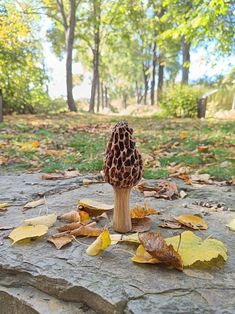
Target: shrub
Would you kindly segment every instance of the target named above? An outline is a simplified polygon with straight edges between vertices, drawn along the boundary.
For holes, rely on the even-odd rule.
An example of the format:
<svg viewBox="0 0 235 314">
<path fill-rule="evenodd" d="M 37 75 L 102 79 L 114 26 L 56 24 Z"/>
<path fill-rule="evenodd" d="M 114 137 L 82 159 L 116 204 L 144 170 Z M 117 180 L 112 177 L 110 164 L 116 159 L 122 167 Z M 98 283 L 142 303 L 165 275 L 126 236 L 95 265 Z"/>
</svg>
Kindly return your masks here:
<svg viewBox="0 0 235 314">
<path fill-rule="evenodd" d="M 164 112 L 167 116 L 180 117 L 192 117 L 196 116 L 197 112 L 197 100 L 200 95 L 201 94 L 199 90 L 194 87 L 183 85 L 175 85 L 169 87 L 163 92 L 160 103 Z"/>
</svg>

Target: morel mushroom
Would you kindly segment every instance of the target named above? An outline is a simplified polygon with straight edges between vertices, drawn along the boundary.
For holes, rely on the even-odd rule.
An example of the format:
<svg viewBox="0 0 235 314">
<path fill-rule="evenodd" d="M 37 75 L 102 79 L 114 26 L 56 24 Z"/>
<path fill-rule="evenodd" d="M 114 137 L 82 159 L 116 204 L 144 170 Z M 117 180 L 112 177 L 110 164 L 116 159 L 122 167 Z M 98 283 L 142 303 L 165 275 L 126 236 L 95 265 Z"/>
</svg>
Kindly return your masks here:
<svg viewBox="0 0 235 314">
<path fill-rule="evenodd" d="M 109 142 L 107 147 L 104 171 L 105 181 L 112 185 L 114 190 L 114 205 L 113 228 L 116 231 L 122 233 L 129 232 L 132 228 L 129 207 L 129 201 L 131 188 L 137 184 L 141 178 L 143 166 L 141 155 L 135 147 L 135 141 L 132 135 L 133 133 L 133 129 L 128 127 L 128 122 L 118 122 L 114 128 Z"/>
</svg>

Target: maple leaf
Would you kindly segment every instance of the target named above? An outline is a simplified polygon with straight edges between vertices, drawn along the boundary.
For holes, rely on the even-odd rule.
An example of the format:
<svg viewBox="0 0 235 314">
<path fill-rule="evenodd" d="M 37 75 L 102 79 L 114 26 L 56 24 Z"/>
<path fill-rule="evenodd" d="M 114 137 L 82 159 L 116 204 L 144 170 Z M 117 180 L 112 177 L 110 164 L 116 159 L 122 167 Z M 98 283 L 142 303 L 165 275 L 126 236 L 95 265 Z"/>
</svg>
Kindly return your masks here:
<svg viewBox="0 0 235 314">
<path fill-rule="evenodd" d="M 183 265 L 182 260 L 179 254 L 175 250 L 171 244 L 169 245 L 165 242 L 164 238 L 161 236 L 159 232 L 146 232 L 148 233 L 139 234 L 139 239 L 144 248 L 152 257 L 156 258 L 159 262 L 182 271 L 183 269 Z"/>
</svg>

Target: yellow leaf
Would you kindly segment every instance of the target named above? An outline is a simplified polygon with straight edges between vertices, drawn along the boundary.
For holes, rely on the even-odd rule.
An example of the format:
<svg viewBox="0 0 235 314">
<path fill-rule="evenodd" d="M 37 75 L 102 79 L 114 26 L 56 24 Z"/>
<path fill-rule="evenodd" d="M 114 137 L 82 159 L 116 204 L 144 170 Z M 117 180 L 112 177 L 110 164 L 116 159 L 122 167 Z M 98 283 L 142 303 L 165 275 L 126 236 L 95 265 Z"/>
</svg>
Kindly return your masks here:
<svg viewBox="0 0 235 314">
<path fill-rule="evenodd" d="M 149 206 L 145 204 L 144 206 L 141 206 L 137 204 L 136 203 L 135 207 L 130 210 L 131 218 L 144 218 L 146 216 L 155 214 L 159 214 L 159 213 L 156 209 L 148 207 Z"/>
<path fill-rule="evenodd" d="M 14 244 L 19 241 L 30 238 L 39 237 L 47 233 L 48 229 L 48 227 L 44 225 L 37 225 L 35 226 L 22 226 L 18 227 L 11 232 L 9 236 L 13 241 L 13 245 Z"/>
<path fill-rule="evenodd" d="M 225 246 L 221 241 L 214 239 L 208 239 L 204 240 L 196 235 L 190 231 L 185 231 L 179 236 L 175 236 L 170 238 L 164 239 L 168 245 L 171 243 L 175 250 L 179 249 L 177 250 L 182 259 L 183 265 L 187 267 L 198 266 L 200 267 L 205 266 L 212 266 L 222 261 L 227 261 L 227 250 Z"/>
<path fill-rule="evenodd" d="M 32 226 L 40 225 L 44 225 L 48 227 L 48 228 L 52 227 L 55 223 L 57 219 L 57 216 L 54 212 L 53 214 L 45 215 L 32 218 L 24 220 L 24 224 L 27 225 L 34 225 Z"/>
<path fill-rule="evenodd" d="M 86 224 L 90 221 L 90 217 L 88 213 L 84 211 L 80 210 L 79 213 L 80 219 L 80 223 L 82 224 Z"/>
<path fill-rule="evenodd" d="M 79 209 L 80 209 L 87 212 L 91 217 L 96 217 L 101 215 L 103 213 L 111 210 L 115 207 L 112 205 L 110 205 L 99 202 L 86 198 L 79 200 Z"/>
<path fill-rule="evenodd" d="M 201 217 L 194 215 L 182 215 L 175 218 L 179 223 L 193 229 L 198 230 L 206 230 L 208 227 L 206 223 Z"/>
<path fill-rule="evenodd" d="M 40 147 L 40 142 L 38 141 L 33 141 L 31 144 L 33 148 L 37 148 Z"/>
<path fill-rule="evenodd" d="M 110 234 L 109 233 L 108 229 L 105 228 L 104 230 L 94 242 L 87 248 L 86 253 L 90 256 L 95 256 L 99 254 L 104 250 L 110 246 L 111 242 Z"/>
<path fill-rule="evenodd" d="M 110 236 L 111 240 L 111 244 L 113 245 L 118 243 L 119 242 L 125 242 L 138 243 L 136 244 L 140 243 L 138 235 L 138 233 L 133 233 L 135 234 L 128 235 L 128 236 L 120 234 L 111 234 Z"/>
<path fill-rule="evenodd" d="M 187 132 L 185 131 L 181 131 L 180 130 L 179 135 L 182 141 L 183 140 L 187 138 Z"/>
<path fill-rule="evenodd" d="M 6 211 L 7 209 L 7 207 L 11 206 L 7 203 L 0 203 L 0 211 Z"/>
<path fill-rule="evenodd" d="M 143 246 L 144 245 L 139 245 L 137 249 L 134 257 L 132 257 L 132 261 L 138 263 L 143 263 L 156 264 L 160 262 L 155 258 L 150 255 L 145 249 Z"/>
<path fill-rule="evenodd" d="M 235 232 L 235 219 L 233 219 L 233 221 L 232 219 L 228 225 L 226 225 L 230 230 Z"/>
<path fill-rule="evenodd" d="M 31 208 L 34 208 L 45 203 L 45 200 L 43 198 L 33 201 L 30 202 L 24 205 L 23 210 L 24 211 Z"/>
</svg>

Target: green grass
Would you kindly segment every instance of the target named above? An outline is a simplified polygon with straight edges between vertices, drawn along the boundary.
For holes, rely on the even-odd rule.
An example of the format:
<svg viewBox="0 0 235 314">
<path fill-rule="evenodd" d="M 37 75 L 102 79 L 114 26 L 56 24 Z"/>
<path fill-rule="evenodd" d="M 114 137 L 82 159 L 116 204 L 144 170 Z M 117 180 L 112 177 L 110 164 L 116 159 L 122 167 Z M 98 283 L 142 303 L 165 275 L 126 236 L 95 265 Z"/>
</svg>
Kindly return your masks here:
<svg viewBox="0 0 235 314">
<path fill-rule="evenodd" d="M 62 114 L 42 116 L 25 115 L 5 117 L 4 123 L 0 125 L 0 168 L 6 172 L 18 172 L 39 170 L 50 172 L 72 168 L 77 169 L 83 173 L 98 172 L 102 169 L 105 149 L 113 127 L 119 121 L 128 121 L 131 127 L 133 127 L 138 149 L 143 153 L 145 160 L 144 178 L 166 178 L 169 174 L 169 166 L 180 165 L 188 167 L 190 173 L 200 172 L 209 174 L 219 180 L 229 180 L 235 173 L 234 149 L 235 141 L 234 137 L 235 131 L 235 123 L 230 121 L 217 121 L 212 119 L 200 121 L 195 119 L 170 119 L 155 117 L 150 118 L 110 116 L 87 114 Z M 199 153 L 197 147 L 203 144 L 208 146 L 208 153 Z M 221 168 L 220 164 L 226 160 L 231 162 L 231 168 Z M 37 148 L 30 148 L 32 141 L 38 141 L 41 146 Z M 182 139 L 180 135 L 181 131 L 186 131 L 186 138 Z M 23 149 L 25 144 L 30 146 Z M 4 159 L 1 166 L 1 158 Z"/>
</svg>

